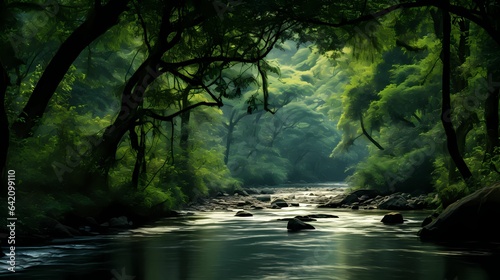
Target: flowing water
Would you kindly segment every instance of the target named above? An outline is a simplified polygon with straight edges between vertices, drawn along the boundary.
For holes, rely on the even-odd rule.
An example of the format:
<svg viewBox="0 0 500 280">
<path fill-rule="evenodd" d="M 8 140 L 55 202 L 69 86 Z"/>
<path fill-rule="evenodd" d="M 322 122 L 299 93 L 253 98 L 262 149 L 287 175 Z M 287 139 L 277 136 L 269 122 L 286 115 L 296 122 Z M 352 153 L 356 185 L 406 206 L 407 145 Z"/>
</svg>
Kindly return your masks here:
<svg viewBox="0 0 500 280">
<path fill-rule="evenodd" d="M 0 266 L 0 278 L 11 279 L 75 279 L 98 280 L 215 279 L 385 279 L 449 279 L 464 280 L 500 279 L 500 258 L 497 246 L 482 246 L 452 247 L 421 242 L 416 235 L 422 220 L 431 212 L 423 211 L 403 211 L 405 223 L 398 225 L 384 225 L 379 221 L 387 211 L 373 210 L 319 209 L 312 205 L 279 209 L 253 210 L 254 217 L 235 217 L 233 211 L 199 212 L 192 216 L 164 219 L 152 225 L 124 232 L 117 235 L 56 241 L 52 246 L 17 248 L 17 271 L 13 273 L 8 271 L 4 260 Z M 310 223 L 317 229 L 293 233 L 286 232 L 286 222 L 276 219 L 320 213 L 336 215 L 340 218 L 324 218 Z"/>
</svg>

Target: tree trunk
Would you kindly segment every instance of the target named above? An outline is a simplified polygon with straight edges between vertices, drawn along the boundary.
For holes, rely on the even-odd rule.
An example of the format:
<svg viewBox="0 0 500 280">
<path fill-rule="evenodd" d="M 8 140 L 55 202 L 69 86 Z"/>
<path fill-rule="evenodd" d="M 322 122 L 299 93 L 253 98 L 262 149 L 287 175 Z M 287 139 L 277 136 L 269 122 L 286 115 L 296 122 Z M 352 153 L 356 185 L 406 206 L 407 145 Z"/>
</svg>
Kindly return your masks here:
<svg viewBox="0 0 500 280">
<path fill-rule="evenodd" d="M 239 116 L 235 118 L 236 112 L 234 108 L 233 109 L 229 122 L 230 123 L 226 126 L 228 130 L 226 142 L 226 148 L 224 157 L 224 161 L 225 165 L 227 165 L 229 160 L 230 152 L 231 145 L 233 140 L 233 135 L 235 127 L 239 122 L 241 119 L 249 115 L 246 113 L 240 113 L 240 115 Z"/>
<path fill-rule="evenodd" d="M 489 158 L 499 153 L 496 149 L 500 147 L 499 132 L 499 93 L 500 89 L 498 86 L 498 79 L 500 79 L 500 71 L 498 71 L 498 65 L 496 64 L 490 64 L 487 69 L 489 82 L 488 93 L 485 103 L 485 110 L 484 114 L 486 127 L 487 140 L 486 141 L 486 151 L 484 160 L 489 160 Z M 500 7 L 496 5 L 490 7 L 489 11 L 490 15 L 493 20 L 493 25 L 497 31 L 500 27 L 500 21 L 497 16 L 500 11 Z M 493 164 L 492 169 L 499 172 Z"/>
<path fill-rule="evenodd" d="M 455 69 L 452 74 L 454 89 L 451 94 L 456 94 L 467 88 L 467 79 L 457 70 L 459 66 L 463 65 L 470 54 L 470 48 L 468 43 L 469 33 L 469 21 L 464 19 L 457 22 L 460 31 L 460 35 L 458 45 L 458 51 L 455 64 L 453 63 Z M 468 119 L 463 119 L 456 130 L 458 149 L 461 155 L 465 152 L 466 140 L 467 135 L 473 127 L 474 123 L 478 120 L 475 114 L 471 115 L 466 118 Z M 460 175 L 453 160 L 450 157 L 449 162 L 449 173 L 448 180 L 450 184 L 460 180 Z"/>
<path fill-rule="evenodd" d="M 0 145 L 0 178 L 3 178 L 4 172 L 6 167 L 6 163 L 9 145 L 9 127 L 8 120 L 5 108 L 5 99 L 7 87 L 10 83 L 8 75 L 2 63 L 0 61 L 0 142 L 5 144 Z"/>
<path fill-rule="evenodd" d="M 484 114 L 486 127 L 487 140 L 486 141 L 486 152 L 487 156 L 484 157 L 487 159 L 495 154 L 495 148 L 500 146 L 499 145 L 499 87 L 489 89 L 487 97 L 485 101 L 485 110 Z"/>
<path fill-rule="evenodd" d="M 457 61 L 456 66 L 460 66 L 464 64 L 467 58 L 470 54 L 470 47 L 468 43 L 469 35 L 469 25 L 470 25 L 468 20 L 463 19 L 459 21 L 458 20 L 458 24 L 460 32 L 458 47 Z M 463 90 L 467 87 L 467 80 L 461 73 L 457 73 L 460 71 L 455 70 L 453 75 L 454 79 L 453 83 L 455 86 L 455 94 Z"/>
<path fill-rule="evenodd" d="M 136 160 L 133 171 L 132 176 L 132 186 L 136 189 L 138 188 L 140 183 L 141 175 L 145 174 L 146 170 L 145 152 L 146 150 L 146 140 L 144 128 L 141 124 L 140 133 L 140 138 L 135 131 L 135 128 L 131 128 L 130 131 L 131 146 L 137 153 Z"/>
<path fill-rule="evenodd" d="M 126 133 L 135 127 L 136 121 L 140 116 L 139 107 L 143 102 L 144 94 L 147 89 L 162 73 L 158 68 L 164 54 L 176 44 L 181 38 L 182 30 L 178 30 L 169 42 L 168 37 L 175 29 L 170 21 L 170 16 L 175 8 L 170 2 L 163 9 L 159 35 L 156 44 L 152 49 L 150 54 L 134 73 L 127 82 L 122 93 L 120 110 L 113 124 L 107 127 L 102 135 L 101 140 L 91 152 L 89 170 L 86 171 L 91 178 L 95 173 L 96 178 L 101 178 L 97 181 L 107 183 L 107 179 L 109 170 L 114 162 L 117 149 L 121 140 Z M 90 187 L 90 184 L 86 184 L 86 188 Z"/>
<path fill-rule="evenodd" d="M 229 159 L 230 151 L 234 129 L 236 123 L 234 122 L 233 121 L 235 113 L 234 108 L 230 118 L 229 123 L 227 126 L 228 132 L 227 130 L 226 143 L 226 147 L 224 157 L 224 162 L 226 166 L 227 166 Z"/>
<path fill-rule="evenodd" d="M 85 192 L 88 191 L 91 187 L 96 185 L 101 186 L 107 186 L 108 182 L 108 173 L 115 161 L 115 157 L 118 146 L 121 140 L 128 130 L 134 127 L 134 118 L 131 117 L 126 120 L 117 119 L 112 125 L 106 128 L 100 140 L 90 152 L 89 161 L 90 164 L 84 170 L 85 177 L 84 184 L 80 189 Z"/>
<path fill-rule="evenodd" d="M 144 93 L 148 87 L 160 74 L 156 68 L 156 64 L 160 59 L 161 55 L 155 53 L 143 62 L 127 82 L 122 94 L 121 105 L 118 115 L 113 124 L 106 128 L 99 142 L 95 144 L 95 148 L 90 151 L 89 159 L 90 163 L 85 172 L 89 174 L 87 177 L 93 177 L 98 178 L 97 182 L 85 182 L 84 189 L 90 187 L 92 183 L 107 184 L 108 173 L 115 160 L 116 151 L 120 142 L 124 135 L 132 129 L 135 129 L 136 121 L 139 117 L 138 108 L 143 101 Z"/>
<path fill-rule="evenodd" d="M 129 0 L 110 0 L 106 5 L 96 7 L 94 11 L 88 17 L 62 44 L 50 62 L 40 78 L 27 103 L 12 126 L 12 130 L 14 134 L 21 138 L 26 138 L 31 136 L 35 127 L 43 115 L 51 98 L 70 67 L 83 50 L 96 39 L 118 23 L 120 15 L 126 10 Z"/>
<path fill-rule="evenodd" d="M 446 0 L 443 5 L 442 14 L 443 29 L 442 50 L 443 73 L 442 74 L 442 103 L 441 120 L 447 139 L 447 146 L 450 156 L 457 167 L 463 179 L 468 183 L 472 178 L 472 174 L 462 157 L 459 150 L 457 142 L 457 136 L 452 123 L 451 116 L 452 111 L 450 94 L 451 90 L 450 85 L 451 73 L 450 56 L 451 34 L 451 18 L 449 12 L 449 0 Z"/>
<path fill-rule="evenodd" d="M 183 155 L 185 158 L 185 160 L 187 160 L 189 144 L 189 127 L 190 115 L 190 111 L 186 111 L 180 115 L 181 119 L 181 125 L 180 142 L 180 146 L 182 150 Z M 181 110 L 189 106 L 189 100 L 188 100 L 190 89 L 192 88 L 188 87 L 183 92 L 181 104 L 180 109 Z"/>
<path fill-rule="evenodd" d="M 471 131 L 475 122 L 478 121 L 477 117 L 474 113 L 473 117 L 470 117 L 462 122 L 457 128 L 456 132 L 457 136 L 457 144 L 460 154 L 463 154 L 465 150 L 467 134 Z M 448 181 L 451 183 L 455 182 L 460 179 L 460 175 L 457 171 L 454 161 L 451 158 L 450 160 L 449 176 Z"/>
</svg>

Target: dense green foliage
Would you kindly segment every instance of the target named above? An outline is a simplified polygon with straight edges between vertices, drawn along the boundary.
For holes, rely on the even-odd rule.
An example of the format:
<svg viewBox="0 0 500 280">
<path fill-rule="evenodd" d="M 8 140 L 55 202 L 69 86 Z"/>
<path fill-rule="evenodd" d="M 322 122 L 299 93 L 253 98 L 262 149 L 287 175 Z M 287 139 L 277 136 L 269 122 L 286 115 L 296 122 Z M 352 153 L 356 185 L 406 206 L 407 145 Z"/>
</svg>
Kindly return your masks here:
<svg viewBox="0 0 500 280">
<path fill-rule="evenodd" d="M 500 147 L 498 133 L 498 50 L 499 36 L 496 6 L 486 1 L 475 1 L 473 6 L 457 1 L 432 2 L 352 1 L 348 4 L 331 1 L 174 1 L 149 0 L 143 1 L 110 0 L 106 1 L 5 1 L 0 1 L 0 95 L 3 105 L 0 113 L 2 136 L 9 144 L 2 148 L 1 160 L 3 176 L 8 168 L 16 170 L 20 209 L 35 222 L 44 217 L 60 218 L 69 213 L 85 216 L 98 216 L 112 208 L 147 216 L 158 214 L 220 190 L 237 188 L 243 185 L 269 185 L 290 182 L 341 181 L 347 179 L 353 187 L 378 189 L 384 191 L 428 192 L 437 191 L 444 205 L 500 179 Z M 444 41 L 442 9 L 451 13 L 451 42 Z M 443 111 L 441 103 L 451 96 L 451 111 Z M 446 76 L 451 76 L 449 92 L 443 85 Z M 445 60 L 445 45 L 450 47 L 450 61 Z"/>
<path fill-rule="evenodd" d="M 375 60 L 352 60 L 346 68 L 355 75 L 344 88 L 343 109 L 339 128 L 343 130 L 343 140 L 334 150 L 334 155 L 339 154 L 355 142 L 356 138 L 363 134 L 363 125 L 372 141 L 367 158 L 356 165 L 354 173 L 348 180 L 353 186 L 370 187 L 385 191 L 428 192 L 436 189 L 445 206 L 480 187 L 488 186 L 500 179 L 498 171 L 498 140 L 494 148 L 488 148 L 488 130 L 485 126 L 493 116 L 484 114 L 491 102 L 498 104 L 498 98 L 490 100 L 487 96 L 497 91 L 488 68 L 496 68 L 489 63 L 482 65 L 477 59 L 484 55 L 492 55 L 497 52 L 485 47 L 494 43 L 482 41 L 488 37 L 474 26 L 464 31 L 463 19 L 456 18 L 452 31 L 452 65 L 456 69 L 452 72 L 451 121 L 455 124 L 459 149 L 465 161 L 473 173 L 476 182 L 468 184 L 460 179 L 454 163 L 449 157 L 444 132 L 440 122 L 441 82 L 442 70 L 440 33 L 432 28 L 436 24 L 431 16 L 420 18 L 416 29 L 411 29 L 411 35 L 398 34 L 399 27 L 409 19 L 403 17 L 387 18 L 381 23 L 381 28 L 372 34 L 381 44 L 375 50 L 381 53 Z M 390 44 L 405 37 L 408 43 Z M 395 33 L 389 36 L 387 29 Z M 494 113 L 498 119 L 498 108 Z"/>
<path fill-rule="evenodd" d="M 229 119 L 225 126 L 232 131 L 223 130 L 223 137 L 231 139 L 227 163 L 233 175 L 242 180 L 244 184 L 256 184 L 263 185 L 305 181 L 310 182 L 339 181 L 344 180 L 349 166 L 358 160 L 360 156 L 332 158 L 328 153 L 340 140 L 340 135 L 336 127 L 336 121 L 329 118 L 330 105 L 326 101 L 334 94 L 340 94 L 342 87 L 347 81 L 347 76 L 326 57 L 321 55 L 311 46 L 297 47 L 293 41 L 286 41 L 279 49 L 270 53 L 268 59 L 270 64 L 279 67 L 280 71 L 269 77 L 270 107 L 275 113 L 271 114 L 258 111 L 250 115 L 246 111 L 245 100 L 238 100 L 233 104 L 226 104 L 223 110 Z M 259 88 L 251 87 L 242 94 L 251 96 Z M 364 147 L 358 147 L 358 152 L 362 154 Z"/>
</svg>

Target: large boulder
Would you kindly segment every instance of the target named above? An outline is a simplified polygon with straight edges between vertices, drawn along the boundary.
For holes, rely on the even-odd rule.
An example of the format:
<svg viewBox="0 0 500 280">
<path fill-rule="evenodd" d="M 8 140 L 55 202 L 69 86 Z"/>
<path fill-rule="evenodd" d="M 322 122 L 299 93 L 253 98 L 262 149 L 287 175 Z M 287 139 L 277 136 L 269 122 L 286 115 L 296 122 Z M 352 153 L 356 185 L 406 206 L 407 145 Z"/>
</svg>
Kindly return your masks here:
<svg viewBox="0 0 500 280">
<path fill-rule="evenodd" d="M 260 191 L 254 188 L 245 188 L 244 190 L 247 194 L 252 195 L 256 194 L 260 194 Z"/>
<path fill-rule="evenodd" d="M 235 190 L 234 191 L 233 195 L 245 196 L 249 196 L 249 193 L 248 192 L 244 190 L 237 189 Z"/>
<path fill-rule="evenodd" d="M 446 241 L 449 240 L 475 241 L 500 241 L 500 184 L 496 183 L 494 186 L 481 189 L 448 206 L 439 216 L 420 230 L 418 234 L 422 240 Z"/>
<path fill-rule="evenodd" d="M 412 208 L 405 197 L 399 194 L 395 194 L 385 198 L 378 206 L 379 209 L 392 210 L 408 210 L 412 209 Z"/>
<path fill-rule="evenodd" d="M 86 226 L 90 226 L 91 228 L 95 229 L 99 228 L 99 223 L 92 217 L 86 217 L 85 220 L 85 224 Z"/>
<path fill-rule="evenodd" d="M 271 202 L 271 207 L 275 206 L 274 205 L 281 208 L 283 207 L 287 207 L 289 206 L 287 202 L 283 199 L 279 198 L 275 199 Z"/>
<path fill-rule="evenodd" d="M 417 210 L 421 210 L 426 208 L 427 206 L 427 204 L 425 200 L 425 197 L 419 196 L 419 197 L 408 199 L 408 203 L 410 208 Z"/>
<path fill-rule="evenodd" d="M 296 218 L 292 218 L 294 219 L 289 220 L 287 225 L 287 229 L 290 231 L 298 231 L 306 229 L 316 229 L 311 225 L 306 223 Z"/>
<path fill-rule="evenodd" d="M 381 221 L 382 222 L 385 224 L 399 224 L 404 222 L 404 220 L 402 214 L 398 212 L 393 212 L 386 214 Z"/>
<path fill-rule="evenodd" d="M 265 189 L 261 189 L 260 192 L 260 194 L 273 194 L 276 192 L 272 189 L 266 188 Z"/>
<path fill-rule="evenodd" d="M 361 200 L 365 200 L 374 198 L 381 194 L 378 190 L 360 189 L 361 190 L 357 190 L 351 193 L 352 194 L 356 196 Z"/>
<path fill-rule="evenodd" d="M 58 223 L 53 227 L 52 232 L 53 237 L 58 238 L 70 238 L 75 236 L 76 235 L 80 235 L 77 231 L 71 228 L 60 223 Z"/>
<path fill-rule="evenodd" d="M 359 199 L 357 195 L 355 194 L 351 194 L 347 195 L 342 201 L 342 204 L 346 204 L 349 205 L 356 202 L 359 202 Z"/>
<path fill-rule="evenodd" d="M 423 227 L 429 224 L 437 218 L 440 215 L 436 212 L 432 213 L 434 214 L 428 216 L 422 221 L 421 226 Z"/>
<path fill-rule="evenodd" d="M 219 197 L 226 197 L 230 195 L 224 192 L 220 191 L 218 192 L 217 192 L 216 196 Z"/>
<path fill-rule="evenodd" d="M 356 194 L 341 194 L 334 197 L 328 202 L 326 204 L 318 205 L 318 208 L 337 208 L 342 206 L 343 205 L 349 205 L 355 202 L 358 202 L 359 200 Z"/>
<path fill-rule="evenodd" d="M 129 222 L 127 217 L 123 216 L 119 216 L 121 217 L 115 217 L 110 219 L 109 222 L 109 227 L 118 228 L 128 228 L 131 224 L 131 222 Z"/>
<path fill-rule="evenodd" d="M 235 202 L 237 207 L 241 207 L 246 205 L 250 205 L 251 203 L 248 201 L 237 201 Z"/>
<path fill-rule="evenodd" d="M 257 195 L 253 196 L 256 197 L 254 198 L 262 202 L 270 202 L 271 200 L 271 195 L 267 194 L 262 194 L 264 195 Z"/>
<path fill-rule="evenodd" d="M 41 219 L 40 225 L 43 231 L 47 233 L 52 237 L 57 238 L 70 238 L 72 237 L 81 235 L 81 233 L 77 230 L 69 226 L 67 226 L 54 219 L 46 217 L 45 217 Z"/>
</svg>

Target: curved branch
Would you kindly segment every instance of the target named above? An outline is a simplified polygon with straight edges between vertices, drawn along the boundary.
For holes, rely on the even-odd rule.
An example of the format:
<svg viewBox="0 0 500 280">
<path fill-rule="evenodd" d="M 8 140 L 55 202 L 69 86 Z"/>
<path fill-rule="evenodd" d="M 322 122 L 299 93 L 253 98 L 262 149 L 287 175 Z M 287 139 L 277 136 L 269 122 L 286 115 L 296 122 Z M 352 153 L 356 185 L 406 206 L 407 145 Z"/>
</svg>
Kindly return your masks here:
<svg viewBox="0 0 500 280">
<path fill-rule="evenodd" d="M 268 88 L 267 73 L 261 67 L 260 63 L 257 64 L 258 71 L 261 76 L 262 82 L 263 96 L 263 100 L 264 110 L 273 114 L 275 113 L 275 112 L 269 109 L 268 99 L 269 95 Z"/>
<path fill-rule="evenodd" d="M 186 107 L 185 108 L 167 116 L 163 116 L 156 113 L 148 109 L 141 110 L 143 111 L 141 112 L 145 115 L 160 121 L 171 121 L 176 117 L 190 110 L 200 106 L 217 107 L 219 106 L 219 103 L 215 102 L 210 102 L 202 101 L 204 102 L 199 102 Z"/>
<path fill-rule="evenodd" d="M 200 80 L 193 78 L 187 76 L 181 73 L 177 70 L 169 67 L 168 63 L 163 62 L 161 60 L 160 65 L 165 67 L 160 70 L 163 72 L 169 72 L 175 76 L 179 78 L 185 82 L 193 86 L 198 86 L 204 89 L 210 96 L 213 100 L 219 104 L 219 107 L 222 107 L 223 105 L 222 101 L 214 95 L 210 89 Z"/>
<path fill-rule="evenodd" d="M 170 69 L 179 68 L 191 65 L 198 64 L 208 64 L 217 62 L 228 63 L 234 62 L 239 63 L 256 63 L 263 59 L 272 51 L 274 46 L 286 29 L 282 29 L 276 33 L 270 43 L 266 43 L 267 46 L 264 51 L 257 56 L 248 58 L 241 57 L 235 56 L 236 57 L 220 55 L 218 56 L 200 57 L 186 60 L 179 62 L 169 62 L 171 63 L 164 62 L 162 66 L 167 67 Z"/>
<path fill-rule="evenodd" d="M 375 140 L 369 135 L 364 126 L 363 120 L 362 113 L 360 113 L 360 120 L 361 128 L 363 133 L 368 139 L 371 142 L 380 150 L 384 150 L 384 148 Z"/>
</svg>

